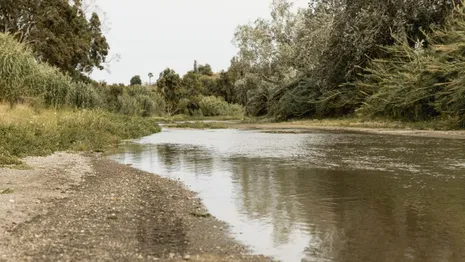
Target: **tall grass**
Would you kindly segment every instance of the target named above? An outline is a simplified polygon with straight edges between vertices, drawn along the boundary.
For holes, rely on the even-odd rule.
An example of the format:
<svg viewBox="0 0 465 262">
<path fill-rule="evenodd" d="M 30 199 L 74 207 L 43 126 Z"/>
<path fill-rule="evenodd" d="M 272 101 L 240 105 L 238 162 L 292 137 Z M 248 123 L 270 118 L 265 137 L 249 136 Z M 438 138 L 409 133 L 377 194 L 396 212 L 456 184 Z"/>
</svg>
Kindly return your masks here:
<svg viewBox="0 0 465 262">
<path fill-rule="evenodd" d="M 20 102 L 35 99 L 44 103 L 44 106 L 57 108 L 60 107 L 93 107 L 99 104 L 101 98 L 94 87 L 73 81 L 71 77 L 63 73 L 57 68 L 51 66 L 45 63 L 40 63 L 36 61 L 32 52 L 26 45 L 18 42 L 10 35 L 0 33 L 0 101 L 7 102 L 12 106 Z"/>
<path fill-rule="evenodd" d="M 24 45 L 17 42 L 12 36 L 5 34 L 0 34 L 0 100 L 8 102 L 12 105 L 18 102 L 21 96 L 27 95 L 28 91 L 34 86 L 35 76 L 38 72 L 36 63 L 33 57 L 31 50 Z"/>
<path fill-rule="evenodd" d="M 161 130 L 150 118 L 132 117 L 111 113 L 100 110 L 56 110 L 46 109 L 38 113 L 30 107 L 21 105 L 12 108 L 2 103 L 0 107 L 0 165 L 17 163 L 17 159 L 25 156 L 49 154 L 56 151 L 69 150 L 96 150 L 101 151 L 123 139 L 128 139 L 151 134 Z"/>
<path fill-rule="evenodd" d="M 57 68 L 44 63 L 40 63 L 36 61 L 30 49 L 24 44 L 18 42 L 10 35 L 0 33 L 0 102 L 7 102 L 12 106 L 21 102 L 34 101 L 36 105 L 41 102 L 44 107 L 55 108 L 66 108 L 93 109 L 98 108 L 127 115 L 148 116 L 161 116 L 165 109 L 165 102 L 161 96 L 145 87 L 121 87 L 121 91 L 117 87 L 104 87 L 75 81 L 68 75 L 62 72 Z"/>
</svg>

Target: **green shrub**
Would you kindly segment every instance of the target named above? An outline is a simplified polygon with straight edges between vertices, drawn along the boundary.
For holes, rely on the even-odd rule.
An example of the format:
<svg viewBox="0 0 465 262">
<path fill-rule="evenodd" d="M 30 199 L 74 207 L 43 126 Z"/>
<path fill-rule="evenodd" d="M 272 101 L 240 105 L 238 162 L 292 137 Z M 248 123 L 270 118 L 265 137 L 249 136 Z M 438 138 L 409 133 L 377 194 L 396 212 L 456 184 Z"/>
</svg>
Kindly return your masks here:
<svg viewBox="0 0 465 262">
<path fill-rule="evenodd" d="M 221 98 L 213 96 L 202 96 L 198 98 L 198 104 L 199 108 L 204 116 L 243 116 L 245 112 L 244 108 L 242 106 L 235 104 L 230 104 L 225 101 Z"/>
<path fill-rule="evenodd" d="M 68 102 L 70 106 L 77 108 L 98 108 L 103 106 L 103 102 L 102 95 L 98 92 L 96 88 L 89 84 L 84 83 L 80 82 L 78 83 L 73 83 L 70 94 Z"/>
<path fill-rule="evenodd" d="M 139 109 L 137 101 L 134 97 L 133 97 L 126 94 L 117 97 L 117 105 L 116 109 L 118 113 L 126 115 L 137 115 Z"/>
<path fill-rule="evenodd" d="M 138 114 L 144 117 L 146 117 L 154 115 L 156 111 L 157 107 L 154 100 L 153 100 L 147 95 L 137 95 L 135 98 L 137 102 L 139 108 L 138 109 Z"/>
<path fill-rule="evenodd" d="M 165 102 L 162 96 L 156 91 L 144 86 L 132 86 L 128 87 L 115 85 L 108 87 L 102 87 L 102 100 L 105 101 L 105 108 L 110 111 L 120 113 L 126 115 L 137 115 L 146 117 L 151 116 L 160 116 L 164 115 L 165 107 Z"/>
<path fill-rule="evenodd" d="M 37 75 L 36 85 L 40 88 L 38 96 L 42 96 L 45 105 L 56 108 L 64 106 L 68 103 L 71 92 L 73 88 L 73 83 L 71 77 L 60 72 L 59 68 L 52 67 L 46 64 L 38 64 L 39 73 Z"/>
</svg>

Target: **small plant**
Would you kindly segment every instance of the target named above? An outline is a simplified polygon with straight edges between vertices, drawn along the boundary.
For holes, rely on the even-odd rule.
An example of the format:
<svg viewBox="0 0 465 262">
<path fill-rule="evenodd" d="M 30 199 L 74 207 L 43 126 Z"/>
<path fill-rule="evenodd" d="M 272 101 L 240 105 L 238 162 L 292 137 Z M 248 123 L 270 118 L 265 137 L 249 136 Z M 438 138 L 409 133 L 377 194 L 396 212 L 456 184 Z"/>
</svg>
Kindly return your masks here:
<svg viewBox="0 0 465 262">
<path fill-rule="evenodd" d="M 5 189 L 1 190 L 0 189 L 0 194 L 12 194 L 14 191 L 12 189 L 8 188 Z"/>
</svg>

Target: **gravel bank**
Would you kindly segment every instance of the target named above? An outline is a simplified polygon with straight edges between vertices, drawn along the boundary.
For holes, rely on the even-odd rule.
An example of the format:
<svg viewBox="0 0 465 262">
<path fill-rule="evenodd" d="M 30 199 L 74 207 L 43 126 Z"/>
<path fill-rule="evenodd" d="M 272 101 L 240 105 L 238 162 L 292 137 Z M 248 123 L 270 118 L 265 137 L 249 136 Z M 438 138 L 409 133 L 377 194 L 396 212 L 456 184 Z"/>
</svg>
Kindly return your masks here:
<svg viewBox="0 0 465 262">
<path fill-rule="evenodd" d="M 95 155 L 83 155 L 61 153 L 43 158 L 28 158 L 24 161 L 30 166 L 31 170 L 20 170 L 0 169 L 0 250 L 0 261 L 180 261 L 184 260 L 199 261 L 268 261 L 263 257 L 248 255 L 247 249 L 229 237 L 227 225 L 210 216 L 192 191 L 187 190 L 179 183 L 134 169 L 111 161 Z"/>
</svg>

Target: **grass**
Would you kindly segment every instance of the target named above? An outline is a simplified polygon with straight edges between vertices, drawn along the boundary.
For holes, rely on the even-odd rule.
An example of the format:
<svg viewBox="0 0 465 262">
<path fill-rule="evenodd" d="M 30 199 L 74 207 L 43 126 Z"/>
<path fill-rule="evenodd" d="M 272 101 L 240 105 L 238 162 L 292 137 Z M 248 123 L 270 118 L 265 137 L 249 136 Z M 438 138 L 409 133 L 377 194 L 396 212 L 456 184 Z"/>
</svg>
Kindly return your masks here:
<svg viewBox="0 0 465 262">
<path fill-rule="evenodd" d="M 38 112 L 29 106 L 19 105 L 11 108 L 7 105 L 0 104 L 0 158 L 0 166 L 21 164 L 20 158 L 27 156 L 38 156 L 47 155 L 57 151 L 71 150 L 76 151 L 104 151 L 108 148 L 118 144 L 121 140 L 134 138 L 155 133 L 160 131 L 160 127 L 150 118 L 132 117 L 110 113 L 98 110 L 42 110 Z"/>
</svg>

